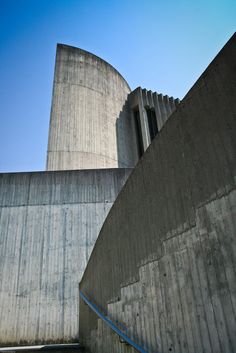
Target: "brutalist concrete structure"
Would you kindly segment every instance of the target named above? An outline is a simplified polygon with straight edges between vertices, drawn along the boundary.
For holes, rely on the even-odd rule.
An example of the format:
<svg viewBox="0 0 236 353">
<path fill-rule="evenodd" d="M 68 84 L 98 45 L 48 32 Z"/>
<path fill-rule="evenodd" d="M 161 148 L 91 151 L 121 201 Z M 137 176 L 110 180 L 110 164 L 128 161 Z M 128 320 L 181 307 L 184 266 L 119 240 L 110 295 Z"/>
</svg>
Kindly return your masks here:
<svg viewBox="0 0 236 353">
<path fill-rule="evenodd" d="M 143 143 L 145 151 L 150 143 L 147 109 L 154 109 L 160 129 L 165 121 L 176 107 L 178 100 L 165 96 L 154 94 L 150 91 L 145 95 L 146 91 L 139 88 L 130 94 L 131 90 L 128 84 L 118 71 L 114 69 L 111 65 L 95 55 L 81 49 L 59 44 L 57 50 L 54 81 L 47 158 L 47 170 L 62 170 L 128 167 L 134 167 L 140 157 L 139 144 Z M 140 122 L 132 117 L 133 112 L 140 111 Z M 137 128 L 141 130 L 137 134 Z"/>
<path fill-rule="evenodd" d="M 154 95 L 154 100 L 148 101 L 145 97 L 145 91 L 139 88 L 132 92 L 124 78 L 109 64 L 100 58 L 81 49 L 59 44 L 57 48 L 50 123 L 46 172 L 30 173 L 5 173 L 0 176 L 0 345 L 39 344 L 77 341 L 79 328 L 79 284 L 94 244 L 112 205 L 127 179 L 132 169 L 151 142 L 150 133 L 155 135 L 179 102 L 166 96 L 162 100 L 162 95 Z"/>
<path fill-rule="evenodd" d="M 236 199 L 235 193 L 236 117 L 236 36 L 234 35 L 182 101 L 139 87 L 132 92 L 124 79 L 112 66 L 96 56 L 83 50 L 65 45 L 58 45 L 53 90 L 46 172 L 30 173 L 5 173 L 0 176 L 0 345 L 9 345 L 68 342 L 81 341 L 89 352 L 119 353 L 134 352 L 133 348 L 124 344 L 79 297 L 79 281 L 81 291 L 107 317 L 146 352 L 196 352 L 236 352 L 236 286 L 235 269 L 236 257 L 235 219 Z"/>
<path fill-rule="evenodd" d="M 103 226 L 88 263 L 80 285 L 81 291 L 104 315 L 112 320 L 118 328 L 142 348 L 139 352 L 157 353 L 178 352 L 236 353 L 236 153 L 236 35 L 234 35 L 209 66 L 185 97 L 163 127 L 136 166 L 116 200 Z M 136 351 L 119 338 L 105 322 L 81 299 L 80 304 L 80 339 L 87 348 L 87 352 L 119 353 Z"/>
<path fill-rule="evenodd" d="M 78 337 L 78 319 L 79 315 L 78 300 L 78 284 L 86 265 L 92 249 L 104 221 L 114 201 L 130 173 L 130 169 L 111 169 L 23 173 L 0 174 L 0 219 L 1 223 L 0 254 L 0 345 L 33 344 L 38 344 L 76 341 Z"/>
<path fill-rule="evenodd" d="M 80 49 L 64 45 L 58 45 L 57 50 L 50 126 L 47 163 L 47 170 L 84 169 L 127 167 L 133 167 L 138 158 L 135 147 L 135 136 L 132 121 L 129 117 L 128 107 L 125 103 L 128 95 L 131 91 L 126 81 L 112 66 L 96 56 Z M 117 153 L 117 134 L 121 145 L 123 149 Z M 119 127 L 116 126 L 119 119 Z"/>
</svg>

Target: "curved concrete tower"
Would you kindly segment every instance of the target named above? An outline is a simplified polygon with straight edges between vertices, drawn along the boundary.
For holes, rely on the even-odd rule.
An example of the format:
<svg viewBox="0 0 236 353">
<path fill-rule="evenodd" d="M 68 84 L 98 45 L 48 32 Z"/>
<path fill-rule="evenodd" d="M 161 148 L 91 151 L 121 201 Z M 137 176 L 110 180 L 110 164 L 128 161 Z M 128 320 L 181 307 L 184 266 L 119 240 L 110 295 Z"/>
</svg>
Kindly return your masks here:
<svg viewBox="0 0 236 353">
<path fill-rule="evenodd" d="M 121 75 L 109 64 L 100 58 L 79 48 L 58 44 L 57 49 L 50 123 L 46 170 L 62 170 L 123 167 L 133 167 L 137 159 L 136 150 L 132 147 L 135 143 L 134 130 L 126 102 L 127 96 L 130 92 L 130 87 Z"/>
</svg>

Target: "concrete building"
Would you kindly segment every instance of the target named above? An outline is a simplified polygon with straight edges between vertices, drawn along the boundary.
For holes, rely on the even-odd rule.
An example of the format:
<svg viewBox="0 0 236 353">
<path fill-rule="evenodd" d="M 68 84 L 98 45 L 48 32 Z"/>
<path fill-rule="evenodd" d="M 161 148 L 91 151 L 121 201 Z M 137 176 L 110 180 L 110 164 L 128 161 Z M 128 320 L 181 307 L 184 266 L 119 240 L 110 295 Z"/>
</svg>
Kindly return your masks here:
<svg viewBox="0 0 236 353">
<path fill-rule="evenodd" d="M 46 172 L 0 174 L 0 318 L 0 345 L 32 344 L 80 341 L 86 348 L 86 352 L 125 353 L 136 351 L 154 353 L 180 352 L 231 353 L 236 351 L 236 236 L 236 184 L 236 100 L 236 35 L 234 35 L 214 60 L 182 101 L 140 88 L 132 91 L 119 73 L 109 64 L 94 55 L 77 48 L 58 44 L 55 71 Z M 80 302 L 78 286 L 80 281 Z"/>
<path fill-rule="evenodd" d="M 79 320 L 79 284 L 94 244 L 112 205 L 134 166 L 151 142 L 150 133 L 156 135 L 179 101 L 138 88 L 132 92 L 123 77 L 109 64 L 100 58 L 81 49 L 59 44 L 57 48 L 47 156 L 47 171 L 35 173 L 5 173 L 0 176 L 0 344 L 5 345 L 71 342 L 78 340 Z M 153 113 L 149 117 L 149 110 Z"/>
<path fill-rule="evenodd" d="M 159 353 L 175 352 L 216 353 L 236 352 L 236 155 L 236 36 L 234 35 L 209 66 L 184 98 L 134 169 L 116 200 L 102 228 L 80 284 L 80 291 L 89 300 L 85 306 L 84 296 L 80 301 L 80 340 L 86 347 L 88 352 L 119 353 L 138 352 Z M 137 350 L 125 344 L 126 339 L 119 337 L 107 323 L 108 317 L 126 336 L 139 346 Z M 101 314 L 100 318 L 91 304 L 95 304 Z"/>
<path fill-rule="evenodd" d="M 149 127 L 152 117 L 148 119 L 147 114 L 152 110 L 156 116 L 154 120 L 160 129 L 175 108 L 178 100 L 143 90 L 139 88 L 132 92 L 127 82 L 112 66 L 100 58 L 81 49 L 59 44 L 57 48 L 54 82 L 47 157 L 47 170 L 97 169 L 104 168 L 127 168 L 134 167 L 138 160 L 140 152 L 140 142 L 145 150 L 150 143 Z M 139 110 L 140 117 L 133 118 L 132 114 L 136 115 Z"/>
<path fill-rule="evenodd" d="M 112 66 L 96 56 L 80 49 L 64 45 L 57 45 L 57 51 L 53 90 L 53 94 L 48 147 L 47 170 L 59 170 L 104 168 L 132 167 L 138 158 L 135 148 L 135 137 L 131 119 L 129 119 L 128 108 L 125 104 L 128 95 L 131 91 L 126 81 Z M 117 134 L 123 150 L 117 151 Z M 116 126 L 119 119 L 119 127 Z"/>
<path fill-rule="evenodd" d="M 114 201 L 130 173 L 130 169 L 119 168 L 91 170 L 0 174 L 0 219 L 1 223 L 0 252 L 0 345 L 31 344 L 53 343 L 76 341 L 78 337 L 78 285 L 98 234 L 105 219 Z"/>
</svg>

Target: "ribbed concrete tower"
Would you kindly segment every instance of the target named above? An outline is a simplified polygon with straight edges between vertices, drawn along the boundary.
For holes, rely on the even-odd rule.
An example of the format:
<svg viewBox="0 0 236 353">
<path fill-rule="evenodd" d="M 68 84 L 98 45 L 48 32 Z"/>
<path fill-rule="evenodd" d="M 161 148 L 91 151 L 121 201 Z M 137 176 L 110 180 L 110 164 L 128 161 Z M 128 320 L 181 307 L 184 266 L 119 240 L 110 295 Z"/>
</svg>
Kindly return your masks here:
<svg viewBox="0 0 236 353">
<path fill-rule="evenodd" d="M 121 75 L 109 64 L 100 58 L 79 48 L 58 44 L 57 49 L 52 102 L 46 170 L 60 170 L 106 168 L 123 167 L 133 167 L 137 159 L 137 153 L 135 147 L 135 141 L 134 130 L 126 102 L 130 87 Z"/>
<path fill-rule="evenodd" d="M 78 337 L 79 297 L 78 286 L 99 233 L 117 196 L 122 189 L 132 169 L 126 166 L 133 167 L 145 151 L 175 108 L 168 97 L 148 91 L 139 87 L 130 94 L 130 89 L 126 81 L 112 66 L 96 56 L 80 49 L 58 44 L 56 58 L 46 172 L 0 174 L 0 346 L 26 344 L 39 344 L 77 341 Z"/>
</svg>

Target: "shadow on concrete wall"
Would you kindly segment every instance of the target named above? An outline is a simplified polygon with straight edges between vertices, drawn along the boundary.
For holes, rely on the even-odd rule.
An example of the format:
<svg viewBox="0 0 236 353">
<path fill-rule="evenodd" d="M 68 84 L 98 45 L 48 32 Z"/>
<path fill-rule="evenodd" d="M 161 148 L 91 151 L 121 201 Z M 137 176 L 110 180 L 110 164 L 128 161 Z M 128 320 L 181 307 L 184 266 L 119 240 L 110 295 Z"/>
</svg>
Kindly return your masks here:
<svg viewBox="0 0 236 353">
<path fill-rule="evenodd" d="M 135 130 L 134 123 L 132 117 L 131 110 L 129 106 L 128 100 L 126 100 L 120 112 L 119 116 L 116 121 L 116 128 L 117 148 L 118 166 L 119 168 L 130 167 L 134 167 L 138 160 L 137 143 L 136 145 Z"/>
<path fill-rule="evenodd" d="M 165 352 L 220 352 L 225 353 L 236 352 L 235 328 L 236 324 L 236 224 L 235 220 L 236 200 L 236 166 L 235 162 L 236 142 L 236 85 L 236 36 L 235 34 L 213 61 L 188 93 L 144 154 L 119 194 L 104 223 L 80 284 L 80 290 L 98 306 L 108 311 L 108 315 L 126 327 L 128 336 L 150 353 Z M 81 299 L 80 304 L 80 341 L 94 353 L 116 353 L 133 352 L 130 347 L 126 348 L 100 318 L 96 317 Z M 122 116 L 118 131 L 123 131 Z"/>
</svg>

